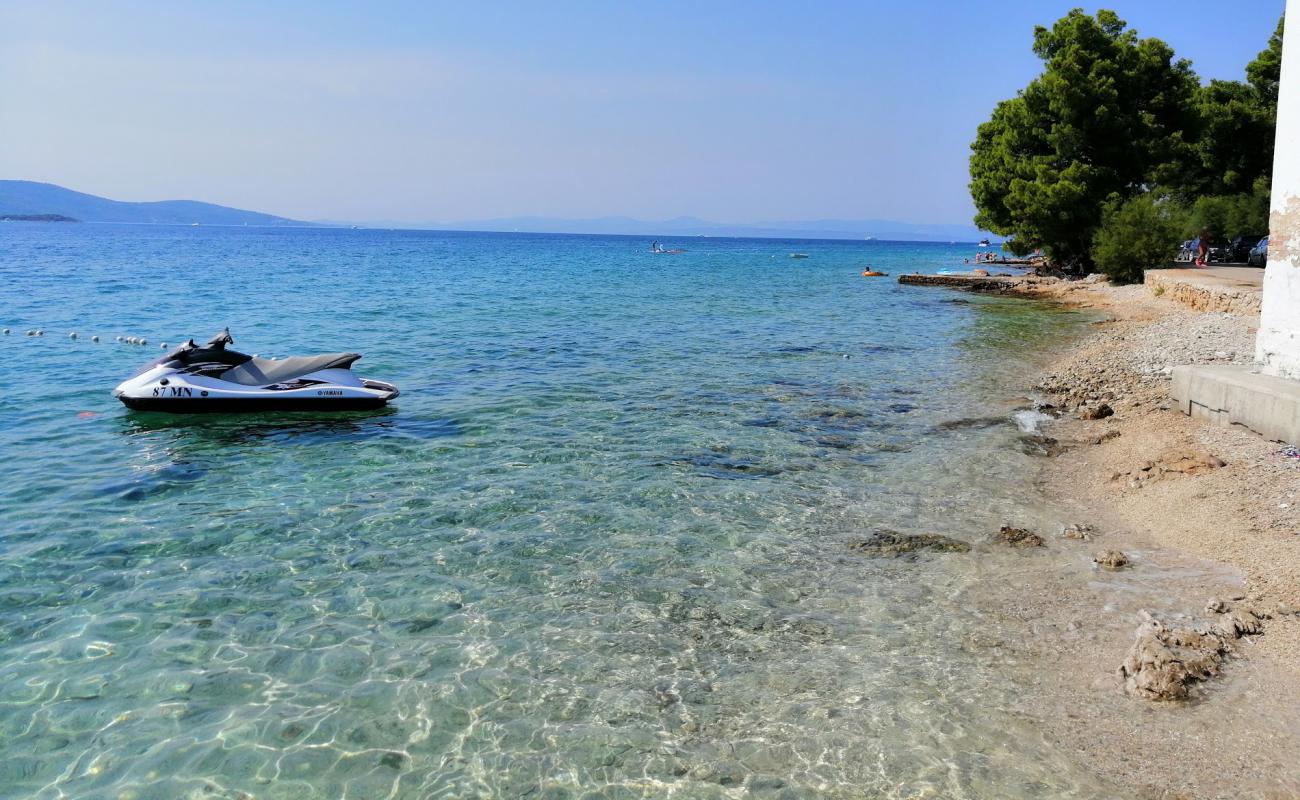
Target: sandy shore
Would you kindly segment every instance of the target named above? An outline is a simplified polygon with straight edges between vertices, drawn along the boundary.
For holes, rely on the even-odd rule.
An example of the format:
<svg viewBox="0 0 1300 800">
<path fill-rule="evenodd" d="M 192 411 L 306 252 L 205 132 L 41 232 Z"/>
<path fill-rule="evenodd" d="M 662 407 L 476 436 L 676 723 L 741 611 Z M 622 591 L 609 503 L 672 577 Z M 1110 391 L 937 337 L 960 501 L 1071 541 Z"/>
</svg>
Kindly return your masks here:
<svg viewBox="0 0 1300 800">
<path fill-rule="evenodd" d="M 1104 318 L 1028 385 L 1030 393 L 1056 419 L 1046 425 L 1040 485 L 1049 509 L 1036 524 L 1047 544 L 1017 567 L 982 582 L 980 604 L 1017 645 L 994 642 L 999 662 L 1025 689 L 1023 712 L 1045 736 L 1072 751 L 1122 796 L 1161 798 L 1300 798 L 1300 615 L 1300 461 L 1249 431 L 1211 426 L 1178 413 L 1169 400 L 1169 368 L 1178 363 L 1249 363 L 1258 316 L 1198 312 L 1153 295 L 1149 287 L 1045 282 L 1025 286 L 1021 293 L 1095 310 Z M 1233 613 L 1258 624 L 1263 633 L 1223 636 L 1223 652 L 1213 655 L 1219 672 L 1205 680 L 1189 680 L 1186 699 L 1158 702 L 1138 696 L 1117 670 L 1135 643 L 1135 632 L 1150 619 L 1188 631 L 1220 631 Z M 1123 551 L 1130 563 L 1119 570 L 1103 569 L 1093 559 L 1105 550 Z M 1072 523 L 1092 530 L 1063 532 Z"/>
</svg>

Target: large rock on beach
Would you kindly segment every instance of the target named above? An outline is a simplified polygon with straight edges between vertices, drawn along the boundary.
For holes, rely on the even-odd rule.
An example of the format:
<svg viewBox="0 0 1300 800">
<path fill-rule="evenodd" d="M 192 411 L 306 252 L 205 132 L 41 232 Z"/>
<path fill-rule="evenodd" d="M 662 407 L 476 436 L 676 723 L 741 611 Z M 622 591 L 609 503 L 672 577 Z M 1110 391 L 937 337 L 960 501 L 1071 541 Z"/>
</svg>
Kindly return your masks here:
<svg viewBox="0 0 1300 800">
<path fill-rule="evenodd" d="M 1168 628 L 1155 619 L 1148 619 L 1137 629 L 1135 641 L 1119 669 L 1126 691 L 1143 699 L 1168 701 L 1186 699 L 1193 682 L 1207 679 L 1217 674 L 1228 648 L 1227 642 L 1220 636 L 1187 628 Z"/>
<path fill-rule="evenodd" d="M 1232 651 L 1232 643 L 1243 636 L 1263 633 L 1261 622 L 1267 615 L 1251 609 L 1242 608 L 1224 613 L 1216 622 L 1205 629 L 1184 627 L 1170 628 L 1148 615 L 1137 631 L 1134 644 L 1118 670 L 1129 693 L 1150 700 L 1181 700 L 1186 698 L 1194 682 L 1208 679 L 1218 673 L 1223 662 Z M 1224 607 L 1220 601 L 1211 601 L 1214 608 Z"/>
<path fill-rule="evenodd" d="M 968 543 L 949 537 L 933 533 L 915 534 L 904 534 L 883 529 L 874 533 L 866 539 L 858 540 L 848 543 L 851 549 L 873 557 L 897 558 L 902 557 L 915 558 L 918 553 L 924 551 L 951 552 L 966 552 L 971 549 Z"/>
</svg>

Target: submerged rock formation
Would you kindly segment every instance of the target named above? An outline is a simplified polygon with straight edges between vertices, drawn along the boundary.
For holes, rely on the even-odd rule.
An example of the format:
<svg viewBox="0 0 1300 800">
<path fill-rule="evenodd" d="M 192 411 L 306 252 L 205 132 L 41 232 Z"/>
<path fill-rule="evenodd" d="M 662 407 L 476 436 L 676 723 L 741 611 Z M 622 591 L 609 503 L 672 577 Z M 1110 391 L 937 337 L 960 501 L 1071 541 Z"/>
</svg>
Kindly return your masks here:
<svg viewBox="0 0 1300 800">
<path fill-rule="evenodd" d="M 1036 547 L 1043 546 L 1044 542 L 1041 536 L 1025 529 L 1004 525 L 996 535 L 996 540 L 1014 547 Z"/>
<path fill-rule="evenodd" d="M 849 542 L 849 548 L 874 557 L 896 558 L 901 557 L 915 557 L 919 551 L 964 552 L 970 551 L 970 545 L 962 541 L 945 536 L 931 533 L 919 534 L 904 534 L 888 530 L 882 530 L 874 533 L 866 539 Z"/>
</svg>

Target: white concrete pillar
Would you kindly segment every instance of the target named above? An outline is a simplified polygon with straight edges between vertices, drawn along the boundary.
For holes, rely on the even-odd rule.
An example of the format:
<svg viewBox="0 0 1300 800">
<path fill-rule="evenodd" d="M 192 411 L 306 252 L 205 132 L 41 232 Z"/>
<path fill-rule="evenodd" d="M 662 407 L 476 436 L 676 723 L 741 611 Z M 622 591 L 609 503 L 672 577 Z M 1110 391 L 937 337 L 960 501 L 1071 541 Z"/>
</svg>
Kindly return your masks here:
<svg viewBox="0 0 1300 800">
<path fill-rule="evenodd" d="M 1264 276 L 1261 321 L 1256 344 L 1256 356 L 1261 373 L 1300 380 L 1300 0 L 1286 0 L 1286 32 L 1283 45 L 1271 203 L 1268 263 Z"/>
</svg>

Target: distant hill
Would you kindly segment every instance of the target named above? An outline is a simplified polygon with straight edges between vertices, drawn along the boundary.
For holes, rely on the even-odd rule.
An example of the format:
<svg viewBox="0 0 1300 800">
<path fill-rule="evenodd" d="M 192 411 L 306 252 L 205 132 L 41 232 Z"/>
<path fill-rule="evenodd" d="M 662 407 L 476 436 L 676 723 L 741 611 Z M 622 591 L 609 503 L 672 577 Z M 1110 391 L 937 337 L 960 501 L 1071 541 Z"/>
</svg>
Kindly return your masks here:
<svg viewBox="0 0 1300 800">
<path fill-rule="evenodd" d="M 235 225 L 278 226 L 311 224 L 272 215 L 189 200 L 145 202 L 123 202 L 74 191 L 52 184 L 18 180 L 0 180 L 0 217 L 9 217 L 57 215 L 87 222 Z"/>
<path fill-rule="evenodd" d="M 79 222 L 79 220 L 59 214 L 6 214 L 0 216 L 0 221 L 44 222 Z"/>
<path fill-rule="evenodd" d="M 661 221 L 646 221 L 625 217 L 612 216 L 586 219 L 569 219 L 538 217 L 516 217 L 450 222 L 407 223 L 393 222 L 370 222 L 373 226 L 446 230 L 635 235 L 664 237 L 675 236 L 696 236 L 782 238 L 923 241 L 945 242 L 950 241 L 975 242 L 989 235 L 970 225 L 950 224 L 919 224 L 877 219 L 855 220 L 834 219 L 803 221 L 779 221 L 748 223 L 718 223 L 691 217 L 682 217 Z"/>
</svg>

